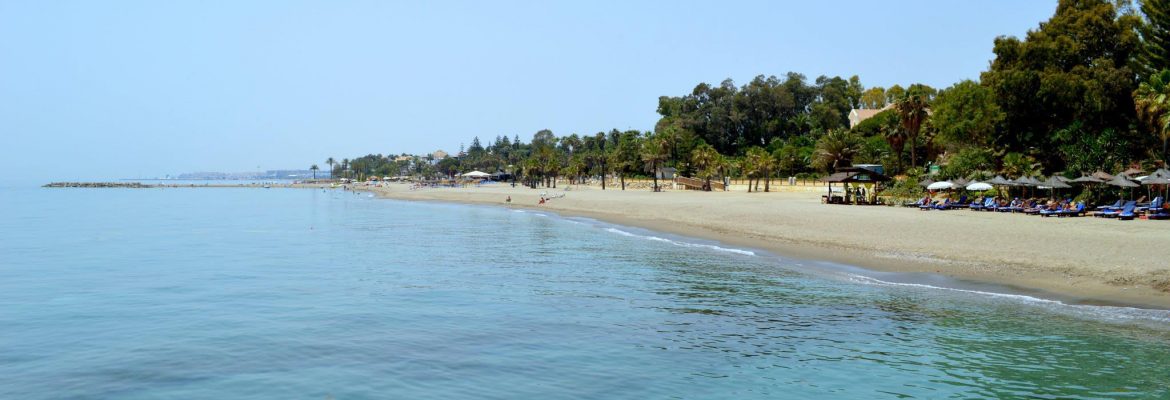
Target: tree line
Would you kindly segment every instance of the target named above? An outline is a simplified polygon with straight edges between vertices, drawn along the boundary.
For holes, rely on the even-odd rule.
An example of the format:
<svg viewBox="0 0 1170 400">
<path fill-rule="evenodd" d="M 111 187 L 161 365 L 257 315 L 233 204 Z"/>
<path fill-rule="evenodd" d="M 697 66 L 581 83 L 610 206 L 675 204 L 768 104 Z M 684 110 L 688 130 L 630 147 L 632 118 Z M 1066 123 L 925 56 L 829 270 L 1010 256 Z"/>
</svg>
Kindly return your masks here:
<svg viewBox="0 0 1170 400">
<path fill-rule="evenodd" d="M 1006 36 L 994 38 L 994 58 L 978 80 L 963 80 L 940 90 L 921 83 L 866 88 L 858 77 L 820 76 L 812 80 L 794 71 L 780 77 L 760 75 L 741 86 L 729 79 L 715 85 L 700 83 L 685 95 L 659 97 L 656 123 L 652 130 L 612 130 L 582 135 L 576 133 L 559 137 L 547 129 L 536 132 L 526 144 L 517 136 L 498 136 L 486 145 L 477 137 L 452 157 L 439 160 L 372 155 L 337 162 L 326 160 L 331 170 L 359 176 L 408 174 L 426 177 L 451 176 L 466 171 L 506 172 L 528 186 L 555 186 L 558 179 L 574 181 L 616 179 L 623 190 L 627 176 L 653 177 L 664 166 L 706 181 L 732 176 L 751 180 L 750 189 L 767 191 L 774 177 L 819 175 L 861 162 L 883 164 L 889 174 L 921 175 L 927 166 L 938 166 L 942 178 L 1004 174 L 1014 176 L 1062 173 L 1071 176 L 1098 170 L 1115 171 L 1126 167 L 1164 164 L 1170 132 L 1170 0 L 1146 0 L 1135 3 L 1123 0 L 1060 0 L 1052 17 L 1021 38 Z M 872 116 L 851 127 L 849 114 L 855 110 Z"/>
</svg>

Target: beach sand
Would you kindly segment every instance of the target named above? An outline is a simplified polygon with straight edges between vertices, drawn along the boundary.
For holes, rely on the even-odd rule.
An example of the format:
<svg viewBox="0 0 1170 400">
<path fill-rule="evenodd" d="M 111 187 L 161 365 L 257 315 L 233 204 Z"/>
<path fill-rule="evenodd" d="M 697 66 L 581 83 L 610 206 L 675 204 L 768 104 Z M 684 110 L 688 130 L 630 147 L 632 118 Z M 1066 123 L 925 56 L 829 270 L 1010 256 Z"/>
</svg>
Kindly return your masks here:
<svg viewBox="0 0 1170 400">
<path fill-rule="evenodd" d="M 385 197 L 404 200 L 445 201 L 541 209 L 569 216 L 583 216 L 614 223 L 766 250 L 783 256 L 840 263 L 881 271 L 933 273 L 973 282 L 990 283 L 1073 303 L 1123 305 L 1170 309 L 1170 221 L 1123 221 L 1093 218 L 1053 218 L 962 210 L 926 211 L 902 207 L 821 205 L 819 192 L 774 192 L 766 193 L 671 191 L 655 193 L 645 189 L 625 191 L 588 186 L 532 189 L 501 184 L 462 188 L 426 188 L 412 191 L 407 184 L 390 184 L 384 187 L 356 187 Z M 538 206 L 540 194 L 565 195 Z M 512 204 L 504 203 L 510 195 Z"/>
</svg>

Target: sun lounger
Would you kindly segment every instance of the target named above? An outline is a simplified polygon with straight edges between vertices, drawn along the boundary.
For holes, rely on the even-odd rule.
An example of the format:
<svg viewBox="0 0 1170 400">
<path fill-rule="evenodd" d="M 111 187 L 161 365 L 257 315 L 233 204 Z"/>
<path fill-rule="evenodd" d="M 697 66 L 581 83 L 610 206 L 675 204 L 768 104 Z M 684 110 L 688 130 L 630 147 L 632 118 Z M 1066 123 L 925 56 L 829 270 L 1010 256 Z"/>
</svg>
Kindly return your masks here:
<svg viewBox="0 0 1170 400">
<path fill-rule="evenodd" d="M 1116 217 L 1120 220 L 1131 220 L 1135 219 L 1135 209 L 1136 205 L 1127 203 L 1125 207 L 1120 212 Z"/>
<path fill-rule="evenodd" d="M 992 207 L 994 203 L 994 199 L 990 197 L 986 197 L 982 202 L 972 203 L 969 210 L 976 211 L 982 211 L 988 207 Z"/>
<path fill-rule="evenodd" d="M 1096 217 L 1109 218 L 1113 218 L 1118 217 L 1121 212 L 1125 209 L 1130 209 L 1131 213 L 1136 206 L 1136 201 L 1127 201 L 1121 209 L 1108 211 L 1102 211 L 1093 215 Z"/>
<path fill-rule="evenodd" d="M 1120 199 L 1112 205 L 1106 206 L 1097 207 L 1097 211 L 1114 211 L 1119 210 L 1123 207 L 1124 203 L 1124 199 Z"/>
<path fill-rule="evenodd" d="M 1165 208 L 1156 210 L 1154 213 L 1148 213 L 1146 218 L 1150 220 L 1163 220 L 1170 219 L 1170 210 L 1164 209 Z"/>
<path fill-rule="evenodd" d="M 1157 196 L 1151 203 L 1144 205 L 1138 205 L 1137 211 L 1142 212 L 1152 209 L 1158 209 L 1162 207 L 1163 203 L 1163 197 Z"/>
</svg>

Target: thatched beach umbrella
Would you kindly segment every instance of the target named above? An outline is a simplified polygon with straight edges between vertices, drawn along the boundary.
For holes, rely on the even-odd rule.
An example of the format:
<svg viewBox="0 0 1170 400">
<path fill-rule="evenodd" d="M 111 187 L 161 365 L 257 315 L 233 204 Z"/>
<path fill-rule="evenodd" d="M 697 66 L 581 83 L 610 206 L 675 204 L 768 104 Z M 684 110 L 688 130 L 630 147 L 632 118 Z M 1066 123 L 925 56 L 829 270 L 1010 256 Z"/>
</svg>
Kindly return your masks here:
<svg viewBox="0 0 1170 400">
<path fill-rule="evenodd" d="M 996 186 L 1011 186 L 1012 182 L 1008 180 L 1001 176 L 997 175 L 986 183 Z"/>
<path fill-rule="evenodd" d="M 1113 179 L 1115 177 L 1114 176 L 1103 171 L 1098 170 L 1100 171 L 1095 172 L 1089 176 L 1095 177 L 1101 179 L 1102 183 L 1106 182 Z"/>
<path fill-rule="evenodd" d="M 1042 182 L 1040 186 L 1049 188 L 1052 196 L 1050 197 L 1055 197 L 1055 189 L 1071 188 L 1071 186 L 1064 182 L 1059 179 L 1055 174 L 1054 176 L 1049 177 L 1046 181 Z"/>
<path fill-rule="evenodd" d="M 1087 176 L 1082 176 L 1078 178 L 1072 180 L 1073 183 L 1092 184 L 1096 184 L 1105 183 L 1108 179 L 1103 179 L 1094 175 L 1089 175 Z"/>
<path fill-rule="evenodd" d="M 1149 175 L 1139 180 L 1142 185 L 1166 185 L 1166 191 L 1165 196 L 1170 198 L 1170 172 L 1164 169 L 1160 169 Z"/>
<path fill-rule="evenodd" d="M 960 187 L 964 187 L 968 185 L 971 181 L 965 178 L 959 178 L 953 179 L 952 182 L 955 186 L 956 188 Z"/>
<path fill-rule="evenodd" d="M 1131 167 L 1121 173 L 1123 174 L 1131 176 L 1140 175 L 1144 173 L 1145 172 L 1137 168 Z"/>
<path fill-rule="evenodd" d="M 1111 180 L 1105 183 L 1113 186 L 1117 186 L 1121 188 L 1130 188 L 1139 187 L 1140 185 L 1131 181 L 1123 174 L 1118 174 Z"/>
<path fill-rule="evenodd" d="M 920 186 L 926 188 L 930 185 L 936 182 L 929 178 L 925 178 L 917 184 Z"/>
</svg>

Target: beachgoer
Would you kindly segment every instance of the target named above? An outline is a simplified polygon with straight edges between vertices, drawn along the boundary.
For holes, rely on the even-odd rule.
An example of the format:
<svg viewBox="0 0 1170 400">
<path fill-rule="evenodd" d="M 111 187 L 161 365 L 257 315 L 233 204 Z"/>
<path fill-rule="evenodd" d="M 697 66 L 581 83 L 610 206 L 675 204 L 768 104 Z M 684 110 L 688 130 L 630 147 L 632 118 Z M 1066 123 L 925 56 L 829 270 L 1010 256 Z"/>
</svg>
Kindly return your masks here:
<svg viewBox="0 0 1170 400">
<path fill-rule="evenodd" d="M 508 195 L 505 202 L 510 204 L 512 201 L 511 197 L 509 196 Z"/>
</svg>

